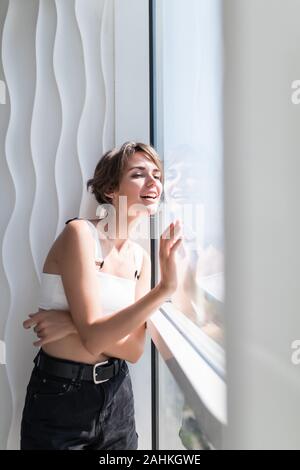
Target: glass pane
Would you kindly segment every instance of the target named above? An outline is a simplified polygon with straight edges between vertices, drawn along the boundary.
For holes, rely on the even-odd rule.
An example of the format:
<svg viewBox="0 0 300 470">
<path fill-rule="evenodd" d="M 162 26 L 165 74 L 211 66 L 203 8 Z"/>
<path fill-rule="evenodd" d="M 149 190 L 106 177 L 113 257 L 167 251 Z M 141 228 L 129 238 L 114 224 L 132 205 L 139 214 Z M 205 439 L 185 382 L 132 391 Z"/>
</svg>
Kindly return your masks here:
<svg viewBox="0 0 300 470">
<path fill-rule="evenodd" d="M 168 368 L 161 358 L 159 362 L 159 450 L 201 450 L 209 449 L 209 445 L 201 431 L 199 424 L 196 419 L 193 411 L 185 400 L 183 395 Z"/>
<path fill-rule="evenodd" d="M 165 179 L 163 213 L 164 226 L 172 220 L 178 218 L 182 221 L 184 240 L 178 252 L 179 266 L 179 286 L 171 299 L 177 309 L 218 343 L 223 344 L 223 328 L 222 307 L 224 298 L 223 277 L 223 172 L 222 149 L 222 61 L 221 6 L 219 0 L 165 0 L 156 3 L 155 24 L 155 105 L 155 128 L 157 149 L 164 159 Z"/>
</svg>

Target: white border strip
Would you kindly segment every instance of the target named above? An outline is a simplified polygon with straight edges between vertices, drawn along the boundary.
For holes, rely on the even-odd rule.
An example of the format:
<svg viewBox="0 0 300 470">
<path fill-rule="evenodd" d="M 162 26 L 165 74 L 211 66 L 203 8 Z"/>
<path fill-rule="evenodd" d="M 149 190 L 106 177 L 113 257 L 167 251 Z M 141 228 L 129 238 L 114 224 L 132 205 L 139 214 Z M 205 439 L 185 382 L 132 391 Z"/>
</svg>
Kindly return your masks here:
<svg viewBox="0 0 300 470">
<path fill-rule="evenodd" d="M 149 321 L 149 328 L 153 340 L 165 361 L 174 358 L 191 384 L 201 401 L 208 410 L 220 423 L 227 424 L 226 399 L 226 384 L 219 376 L 195 350 L 172 324 L 167 319 L 162 312 L 158 311 L 152 315 Z M 160 338 L 155 333 L 155 329 L 159 334 Z"/>
<path fill-rule="evenodd" d="M 196 349 L 198 349 L 200 354 L 206 361 L 212 365 L 214 369 L 218 371 L 221 378 L 225 378 L 225 354 L 224 350 L 216 341 L 211 338 L 192 322 L 189 318 L 184 315 L 170 303 L 164 303 L 160 309 L 169 318 L 171 322 L 173 321 L 180 331 L 181 330 L 187 336 Z"/>
</svg>

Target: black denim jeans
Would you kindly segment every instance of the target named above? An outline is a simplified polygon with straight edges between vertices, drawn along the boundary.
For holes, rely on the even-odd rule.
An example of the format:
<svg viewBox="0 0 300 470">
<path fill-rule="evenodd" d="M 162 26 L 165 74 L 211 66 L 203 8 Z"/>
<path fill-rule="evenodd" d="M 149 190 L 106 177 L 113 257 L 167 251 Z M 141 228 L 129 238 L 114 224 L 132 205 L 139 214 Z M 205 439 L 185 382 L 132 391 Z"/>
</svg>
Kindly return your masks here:
<svg viewBox="0 0 300 470">
<path fill-rule="evenodd" d="M 107 381 L 99 384 L 81 380 L 74 381 L 53 376 L 41 371 L 35 365 L 28 385 L 21 425 L 21 450 L 35 449 L 96 450 L 136 450 L 138 446 L 138 436 L 135 428 L 134 401 L 131 381 L 128 366 L 125 360 L 120 360 L 120 369 L 118 374 Z"/>
</svg>

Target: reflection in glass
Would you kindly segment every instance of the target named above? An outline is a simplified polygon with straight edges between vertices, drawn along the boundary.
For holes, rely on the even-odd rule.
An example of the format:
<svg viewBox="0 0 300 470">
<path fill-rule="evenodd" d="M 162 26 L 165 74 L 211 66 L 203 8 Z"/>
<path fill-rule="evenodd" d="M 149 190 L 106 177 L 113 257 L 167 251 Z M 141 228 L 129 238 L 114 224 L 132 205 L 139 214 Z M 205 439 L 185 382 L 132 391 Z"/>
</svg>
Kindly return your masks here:
<svg viewBox="0 0 300 470">
<path fill-rule="evenodd" d="M 178 252 L 179 262 L 179 286 L 171 299 L 177 309 L 217 342 L 223 344 L 223 327 L 222 307 L 224 299 L 223 274 L 224 269 L 223 216 L 223 171 L 222 148 L 222 53 L 221 8 L 220 0 L 189 0 L 188 4 L 179 0 L 164 0 L 164 2 L 156 2 L 156 111 L 156 125 L 157 149 L 164 159 L 165 180 L 164 184 L 165 220 L 182 219 L 184 240 Z"/>
<path fill-rule="evenodd" d="M 183 223 L 183 243 L 178 251 L 179 263 L 179 287 L 171 298 L 173 305 L 210 336 L 220 343 L 222 342 L 222 327 L 223 275 L 223 246 L 221 222 L 221 212 L 219 207 L 218 194 L 214 194 L 214 185 L 216 185 L 216 179 L 213 174 L 213 168 L 209 168 L 210 162 L 208 152 L 198 151 L 187 145 L 179 145 L 176 149 L 165 155 L 165 200 L 169 218 L 173 220 L 177 218 L 181 219 Z"/>
</svg>

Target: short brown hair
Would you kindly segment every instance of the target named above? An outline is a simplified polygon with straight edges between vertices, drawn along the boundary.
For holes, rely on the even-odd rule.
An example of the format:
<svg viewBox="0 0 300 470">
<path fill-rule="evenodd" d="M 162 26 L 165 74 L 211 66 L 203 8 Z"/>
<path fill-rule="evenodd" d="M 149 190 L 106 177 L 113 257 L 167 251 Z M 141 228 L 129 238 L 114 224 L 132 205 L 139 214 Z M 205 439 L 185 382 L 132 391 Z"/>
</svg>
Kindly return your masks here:
<svg viewBox="0 0 300 470">
<path fill-rule="evenodd" d="M 91 188 L 91 192 L 95 197 L 99 204 L 110 204 L 112 200 L 104 194 L 118 189 L 125 168 L 131 156 L 137 152 L 141 152 L 158 167 L 161 173 L 160 180 L 163 181 L 163 168 L 162 163 L 156 151 L 152 146 L 142 143 L 130 141 L 125 143 L 119 148 L 114 148 L 103 155 L 95 168 L 94 177 L 87 181 L 87 189 Z"/>
</svg>

